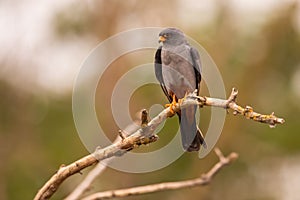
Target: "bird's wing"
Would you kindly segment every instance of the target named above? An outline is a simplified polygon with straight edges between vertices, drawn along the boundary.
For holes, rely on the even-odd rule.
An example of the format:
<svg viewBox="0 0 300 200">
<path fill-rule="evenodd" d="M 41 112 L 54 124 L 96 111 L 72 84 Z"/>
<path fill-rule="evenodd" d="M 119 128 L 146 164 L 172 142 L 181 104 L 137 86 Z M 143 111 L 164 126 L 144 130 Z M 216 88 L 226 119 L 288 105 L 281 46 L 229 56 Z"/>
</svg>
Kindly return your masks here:
<svg viewBox="0 0 300 200">
<path fill-rule="evenodd" d="M 162 72 L 162 61 L 161 57 L 162 47 L 161 45 L 157 50 L 155 54 L 155 74 L 157 79 L 160 83 L 162 89 L 164 93 L 167 97 L 170 103 L 171 101 L 172 103 L 172 97 L 168 92 L 166 87 L 164 83 Z"/>
<path fill-rule="evenodd" d="M 200 86 L 201 78 L 202 67 L 201 65 L 200 56 L 198 50 L 193 47 L 192 46 L 190 50 L 192 59 L 193 64 L 192 62 L 195 71 L 196 79 L 196 87 L 198 95 L 199 95 Z"/>
</svg>

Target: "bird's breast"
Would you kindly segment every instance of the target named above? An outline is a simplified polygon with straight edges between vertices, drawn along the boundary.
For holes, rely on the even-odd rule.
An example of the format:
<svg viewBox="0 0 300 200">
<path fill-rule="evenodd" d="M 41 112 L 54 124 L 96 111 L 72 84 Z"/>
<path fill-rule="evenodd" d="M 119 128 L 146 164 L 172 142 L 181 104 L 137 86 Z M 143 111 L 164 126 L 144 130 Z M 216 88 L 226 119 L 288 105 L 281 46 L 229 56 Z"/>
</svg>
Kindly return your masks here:
<svg viewBox="0 0 300 200">
<path fill-rule="evenodd" d="M 163 49 L 161 55 L 163 64 L 169 65 L 172 61 L 173 64 L 178 64 L 182 62 L 187 62 L 191 63 L 190 55 L 185 51 L 175 52 L 171 50 L 169 50 Z"/>
<path fill-rule="evenodd" d="M 183 98 L 186 92 L 187 93 L 192 92 L 195 90 L 196 86 L 196 78 L 193 66 L 189 60 L 190 60 L 190 56 L 189 55 L 185 55 L 184 56 L 185 52 L 174 53 L 167 50 L 163 50 L 162 53 L 162 73 L 164 81 L 165 84 L 168 90 L 174 93 L 179 98 Z"/>
</svg>

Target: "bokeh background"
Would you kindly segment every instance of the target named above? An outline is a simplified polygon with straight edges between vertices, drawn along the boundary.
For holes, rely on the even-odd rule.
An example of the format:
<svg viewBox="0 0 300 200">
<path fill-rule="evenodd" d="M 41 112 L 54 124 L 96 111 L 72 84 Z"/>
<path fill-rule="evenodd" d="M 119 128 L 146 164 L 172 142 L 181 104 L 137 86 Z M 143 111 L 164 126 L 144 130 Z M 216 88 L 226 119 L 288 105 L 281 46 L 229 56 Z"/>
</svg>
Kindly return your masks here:
<svg viewBox="0 0 300 200">
<path fill-rule="evenodd" d="M 206 187 L 163 192 L 128 198 L 127 199 L 196 199 L 216 200 L 220 199 L 265 200 L 294 200 L 300 197 L 300 126 L 299 122 L 300 106 L 300 2 L 288 0 L 281 1 L 271 0 L 262 1 L 230 0 L 167 0 L 163 1 L 147 0 L 109 0 L 65 1 L 1 0 L 0 5 L 0 123 L 0 199 L 32 199 L 37 191 L 61 164 L 67 164 L 83 156 L 88 153 L 78 137 L 72 117 L 72 87 L 81 64 L 93 48 L 102 41 L 115 34 L 129 29 L 149 26 L 168 27 L 178 27 L 205 47 L 219 68 L 224 80 L 227 94 L 236 86 L 239 90 L 238 102 L 242 105 L 249 104 L 262 113 L 274 113 L 285 118 L 286 123 L 273 129 L 264 124 L 257 123 L 229 114 L 217 146 L 226 154 L 232 151 L 239 153 L 240 157 L 235 163 L 218 174 L 210 185 Z M 186 154 L 169 166 L 158 171 L 144 174 L 130 174 L 108 169 L 98 178 L 89 192 L 128 187 L 167 181 L 183 180 L 196 177 L 209 169 L 217 160 L 213 152 L 204 159 L 199 160 L 196 154 Z M 99 82 L 96 99 L 102 99 L 105 103 L 97 104 L 96 108 L 100 123 L 104 126 L 112 140 L 116 136 L 118 128 L 115 124 L 108 106 L 110 102 L 109 98 L 114 84 L 118 78 L 136 64 L 136 59 L 143 62 L 143 51 L 135 54 L 121 57 L 115 61 L 103 80 Z M 132 116 L 142 108 L 149 108 L 153 102 L 165 104 L 166 99 L 158 86 L 146 86 L 136 91 L 130 104 Z M 82 175 L 78 174 L 63 183 L 52 199 L 61 199 L 71 192 L 89 170 L 84 170 Z M 201 126 L 205 131 L 209 118 L 209 108 L 203 108 L 201 112 Z M 176 118 L 167 121 L 164 131 L 169 132 L 178 128 Z M 162 139 L 153 145 L 158 147 L 171 136 L 161 135 Z M 208 95 L 204 84 L 201 95 Z M 154 50 L 146 54 L 154 54 Z M 147 147 L 142 149 L 147 152 Z"/>
</svg>

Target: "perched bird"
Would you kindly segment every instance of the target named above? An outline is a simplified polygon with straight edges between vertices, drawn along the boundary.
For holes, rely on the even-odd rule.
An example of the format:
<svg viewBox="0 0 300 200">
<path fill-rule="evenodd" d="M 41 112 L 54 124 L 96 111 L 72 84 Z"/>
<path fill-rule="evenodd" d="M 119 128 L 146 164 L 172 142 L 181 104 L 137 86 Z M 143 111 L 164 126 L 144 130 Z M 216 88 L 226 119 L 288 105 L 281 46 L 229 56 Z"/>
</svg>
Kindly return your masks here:
<svg viewBox="0 0 300 200">
<path fill-rule="evenodd" d="M 201 76 L 201 68 L 200 57 L 197 49 L 191 47 L 187 41 L 183 32 L 175 28 L 167 28 L 159 33 L 159 42 L 163 44 L 157 49 L 155 56 L 155 73 L 156 77 L 160 83 L 162 89 L 171 104 L 167 104 L 172 108 L 172 105 L 180 99 L 184 98 L 186 94 L 193 92 L 196 88 L 199 95 Z M 177 114 L 179 118 L 182 144 L 185 151 L 199 151 L 201 143 L 205 147 L 206 145 L 202 134 L 196 123 L 195 117 L 197 106 L 190 106 L 180 110 Z"/>
</svg>

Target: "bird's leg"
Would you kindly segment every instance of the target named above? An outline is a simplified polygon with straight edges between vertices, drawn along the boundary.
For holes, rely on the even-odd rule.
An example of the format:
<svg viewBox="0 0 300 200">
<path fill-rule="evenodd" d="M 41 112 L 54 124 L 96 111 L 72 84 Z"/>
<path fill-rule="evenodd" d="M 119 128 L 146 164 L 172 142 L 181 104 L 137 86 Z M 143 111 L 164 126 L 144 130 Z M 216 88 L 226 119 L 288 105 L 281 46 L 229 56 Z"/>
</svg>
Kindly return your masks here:
<svg viewBox="0 0 300 200">
<path fill-rule="evenodd" d="M 166 104 L 165 107 L 169 107 L 170 108 L 170 112 L 172 113 L 173 116 L 175 113 L 174 109 L 173 111 L 173 105 L 174 107 L 177 103 L 175 94 L 173 94 L 173 100 L 170 104 Z"/>
</svg>

